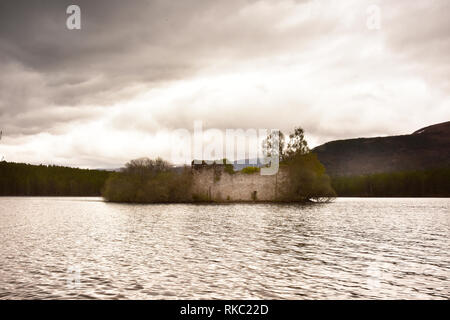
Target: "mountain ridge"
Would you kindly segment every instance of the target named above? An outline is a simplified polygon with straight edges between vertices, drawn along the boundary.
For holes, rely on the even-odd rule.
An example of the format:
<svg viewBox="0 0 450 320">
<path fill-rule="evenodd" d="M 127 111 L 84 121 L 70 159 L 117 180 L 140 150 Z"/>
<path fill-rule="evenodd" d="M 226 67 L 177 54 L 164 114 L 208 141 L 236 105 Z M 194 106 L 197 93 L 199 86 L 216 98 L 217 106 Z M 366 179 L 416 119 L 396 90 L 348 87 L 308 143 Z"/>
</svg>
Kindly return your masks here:
<svg viewBox="0 0 450 320">
<path fill-rule="evenodd" d="M 312 150 L 318 157 L 330 176 L 341 176 L 360 175 L 389 172 L 413 170 L 424 170 L 432 168 L 437 168 L 450 167 L 450 121 L 447 121 L 422 128 L 410 134 L 383 137 L 363 138 L 357 138 L 331 141 L 317 147 Z"/>
</svg>

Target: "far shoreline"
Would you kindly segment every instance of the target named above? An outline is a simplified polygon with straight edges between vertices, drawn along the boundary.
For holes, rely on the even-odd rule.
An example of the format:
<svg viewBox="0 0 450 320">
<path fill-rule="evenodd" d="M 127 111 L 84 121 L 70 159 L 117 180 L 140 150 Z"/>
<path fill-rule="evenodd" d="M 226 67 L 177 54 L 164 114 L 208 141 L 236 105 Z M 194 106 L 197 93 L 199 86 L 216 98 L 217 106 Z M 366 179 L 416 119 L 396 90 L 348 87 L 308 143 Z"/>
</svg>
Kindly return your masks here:
<svg viewBox="0 0 450 320">
<path fill-rule="evenodd" d="M 142 204 L 233 204 L 237 203 L 242 204 L 242 203 L 247 204 L 272 203 L 289 204 L 299 204 L 318 203 L 313 201 L 230 201 L 216 202 L 212 201 L 182 202 L 154 202 L 150 203 L 142 202 L 130 202 L 110 201 L 106 200 L 101 196 L 94 195 L 84 196 L 62 195 L 0 195 L 0 199 L 5 198 L 101 198 L 103 202 L 112 203 L 119 203 Z M 369 199 L 422 199 L 426 198 L 433 199 L 450 199 L 450 197 L 446 196 L 336 196 L 335 199 L 350 199 L 354 198 Z M 332 200 L 327 203 L 333 202 Z M 320 203 L 326 203 L 325 201 Z"/>
</svg>

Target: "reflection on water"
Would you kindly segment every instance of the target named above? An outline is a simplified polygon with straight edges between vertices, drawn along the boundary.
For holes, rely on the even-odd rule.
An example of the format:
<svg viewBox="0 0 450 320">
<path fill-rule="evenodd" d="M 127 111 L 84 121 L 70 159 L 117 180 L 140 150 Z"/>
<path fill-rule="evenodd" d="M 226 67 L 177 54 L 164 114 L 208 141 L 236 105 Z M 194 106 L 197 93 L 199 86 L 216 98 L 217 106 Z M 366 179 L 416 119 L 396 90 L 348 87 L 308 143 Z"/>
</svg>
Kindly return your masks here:
<svg viewBox="0 0 450 320">
<path fill-rule="evenodd" d="M 96 198 L 0 198 L 0 298 L 12 299 L 35 298 L 169 299 L 200 298 L 246 299 L 385 298 L 449 299 L 450 255 L 448 250 L 449 234 L 450 199 L 338 199 L 335 203 L 303 206 L 299 205 L 246 204 L 224 205 L 127 205 L 106 203 Z"/>
</svg>

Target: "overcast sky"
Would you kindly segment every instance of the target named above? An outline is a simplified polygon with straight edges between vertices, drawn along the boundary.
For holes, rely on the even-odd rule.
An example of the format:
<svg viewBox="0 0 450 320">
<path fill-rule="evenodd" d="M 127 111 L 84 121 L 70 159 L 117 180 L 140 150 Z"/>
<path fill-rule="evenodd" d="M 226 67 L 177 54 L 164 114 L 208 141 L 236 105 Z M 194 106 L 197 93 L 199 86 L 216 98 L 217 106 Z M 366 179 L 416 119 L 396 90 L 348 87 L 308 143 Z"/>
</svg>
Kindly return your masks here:
<svg viewBox="0 0 450 320">
<path fill-rule="evenodd" d="M 193 129 L 194 120 L 202 120 L 204 128 L 278 128 L 288 133 L 295 126 L 303 126 L 311 146 L 338 139 L 410 133 L 425 126 L 450 120 L 450 1 L 414 0 L 274 1 L 238 0 L 118 1 L 41 1 L 1 0 L 0 5 L 0 128 L 3 132 L 0 148 L 0 156 L 9 161 L 54 164 L 96 168 L 119 167 L 131 159 L 145 156 L 170 158 L 170 131 L 180 128 Z M 68 30 L 66 7 L 76 3 L 81 9 L 81 30 Z"/>
</svg>

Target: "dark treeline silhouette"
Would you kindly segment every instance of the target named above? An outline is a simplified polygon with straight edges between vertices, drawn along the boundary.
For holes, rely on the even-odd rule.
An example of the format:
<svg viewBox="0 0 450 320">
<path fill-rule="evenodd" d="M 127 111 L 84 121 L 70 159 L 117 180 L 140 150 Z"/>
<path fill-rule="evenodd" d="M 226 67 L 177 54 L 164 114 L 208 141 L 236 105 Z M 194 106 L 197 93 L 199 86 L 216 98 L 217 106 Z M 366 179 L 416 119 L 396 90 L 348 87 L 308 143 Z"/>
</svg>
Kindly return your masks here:
<svg viewBox="0 0 450 320">
<path fill-rule="evenodd" d="M 35 165 L 2 161 L 0 164 L 0 196 L 100 196 L 102 188 L 110 173 L 106 171 L 98 170 L 91 170 L 57 166 Z"/>
<path fill-rule="evenodd" d="M 338 196 L 375 197 L 450 197 L 450 168 L 442 168 L 440 169 L 431 169 L 420 171 L 410 171 L 373 174 L 369 175 L 332 177 L 332 185 Z"/>
<path fill-rule="evenodd" d="M 3 161 L 0 165 L 0 196 L 99 196 L 104 189 L 104 195 L 111 200 L 138 202 L 177 202 L 189 200 L 190 195 L 183 191 L 188 189 L 191 182 L 185 170 L 181 173 L 159 168 L 149 170 L 145 164 L 138 164 L 134 161 L 129 163 L 135 167 L 130 167 L 119 173 L 112 173 L 105 171 L 80 169 L 57 166 L 33 165 L 18 163 L 11 163 Z M 450 197 L 450 168 L 385 173 L 357 176 L 333 177 L 331 181 L 332 188 L 329 188 L 328 177 L 324 175 L 322 166 L 313 159 L 309 159 L 313 154 L 301 156 L 302 164 L 298 166 L 292 166 L 291 174 L 298 183 L 301 196 L 305 196 L 304 191 L 311 193 L 305 195 L 312 198 L 315 194 L 322 194 L 325 190 L 333 195 L 333 188 L 338 196 L 375 197 Z M 145 172 L 136 172 L 141 165 L 145 168 Z M 314 170 L 302 170 L 307 166 L 313 166 Z M 314 186 L 314 189 L 306 188 L 304 186 Z"/>
</svg>

